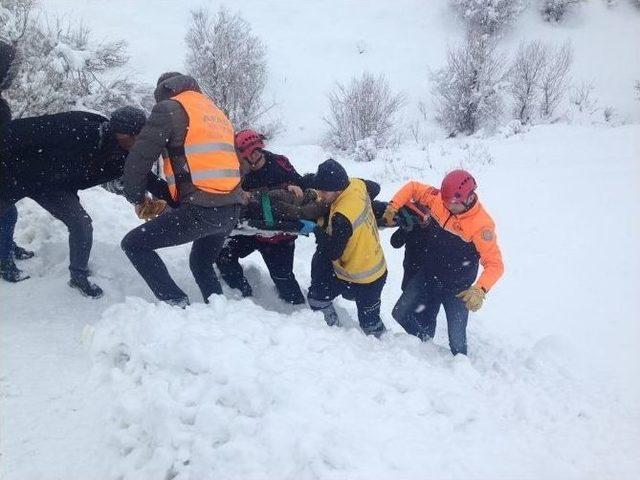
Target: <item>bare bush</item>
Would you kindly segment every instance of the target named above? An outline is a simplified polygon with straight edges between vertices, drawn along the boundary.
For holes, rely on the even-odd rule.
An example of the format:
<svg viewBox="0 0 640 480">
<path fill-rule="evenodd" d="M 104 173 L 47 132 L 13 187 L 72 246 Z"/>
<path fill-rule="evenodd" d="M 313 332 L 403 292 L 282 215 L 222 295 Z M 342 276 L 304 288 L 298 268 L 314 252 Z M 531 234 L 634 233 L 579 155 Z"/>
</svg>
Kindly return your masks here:
<svg viewBox="0 0 640 480">
<path fill-rule="evenodd" d="M 541 96 L 540 113 L 543 118 L 550 118 L 566 94 L 570 78 L 569 75 L 573 59 L 573 49 L 570 43 L 568 42 L 550 53 L 540 81 Z"/>
<path fill-rule="evenodd" d="M 519 47 L 508 75 L 509 83 L 509 90 L 513 98 L 514 117 L 519 120 L 524 124 L 529 123 L 532 117 L 535 113 L 536 107 L 539 103 L 541 82 L 548 60 L 548 47 L 539 41 L 534 41 L 527 43 L 521 43 Z"/>
<path fill-rule="evenodd" d="M 526 0 L 451 0 L 452 5 L 458 13 L 468 24 L 471 30 L 484 34 L 493 35 L 502 28 L 512 23 L 515 18 L 523 11 L 526 6 Z"/>
<path fill-rule="evenodd" d="M 209 10 L 202 8 L 191 12 L 191 21 L 186 38 L 188 49 L 186 64 L 188 73 L 197 79 L 204 93 L 210 96 L 225 113 L 237 129 L 249 127 L 260 128 L 256 124 L 275 104 L 265 105 L 262 98 L 267 80 L 266 48 L 261 40 L 253 34 L 249 23 L 238 13 L 232 15 L 222 6 L 215 16 L 210 15 Z"/>
<path fill-rule="evenodd" d="M 540 0 L 540 12 L 545 20 L 551 22 L 558 22 L 562 21 L 566 14 L 585 0 Z"/>
<path fill-rule="evenodd" d="M 569 99 L 570 104 L 574 106 L 577 111 L 590 114 L 594 113 L 598 109 L 597 102 L 593 97 L 594 85 L 590 82 L 584 81 L 579 84 L 572 87 Z"/>
<path fill-rule="evenodd" d="M 503 60 L 496 56 L 493 43 L 485 39 L 470 36 L 465 44 L 448 52 L 447 66 L 435 72 L 432 76 L 434 84 L 433 92 L 437 111 L 436 119 L 453 135 L 458 133 L 471 134 L 483 127 L 493 127 L 501 117 L 503 110 L 502 88 L 506 73 Z"/>
<path fill-rule="evenodd" d="M 376 148 L 388 146 L 394 139 L 393 133 L 395 117 L 404 103 L 404 97 L 400 94 L 394 94 L 384 76 L 375 77 L 369 73 L 364 73 L 361 77 L 352 79 L 349 85 L 337 84 L 335 90 L 329 94 L 330 115 L 324 119 L 329 128 L 324 140 L 330 146 L 341 150 L 352 151 L 356 149 L 358 143 L 370 138 Z"/>
<path fill-rule="evenodd" d="M 42 21 L 37 18 L 32 10 L 33 2 L 28 0 L 0 0 L 3 26 L 11 35 L 11 40 L 18 48 L 20 60 L 19 67 L 11 88 L 7 92 L 7 99 L 11 103 L 15 118 L 64 111 L 74 108 L 86 108 L 109 114 L 113 109 L 126 104 L 143 106 L 145 97 L 149 97 L 148 90 L 122 75 L 121 69 L 127 62 L 126 43 L 122 41 L 103 43 L 92 43 L 89 29 L 80 24 L 74 24 L 63 18 Z"/>
</svg>

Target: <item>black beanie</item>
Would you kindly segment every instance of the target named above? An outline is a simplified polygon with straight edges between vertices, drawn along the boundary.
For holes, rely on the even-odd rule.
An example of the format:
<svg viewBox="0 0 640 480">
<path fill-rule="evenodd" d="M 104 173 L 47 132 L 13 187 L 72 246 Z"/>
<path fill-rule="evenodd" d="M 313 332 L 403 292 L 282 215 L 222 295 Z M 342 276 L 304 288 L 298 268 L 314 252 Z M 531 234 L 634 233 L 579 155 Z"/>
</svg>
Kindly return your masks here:
<svg viewBox="0 0 640 480">
<path fill-rule="evenodd" d="M 156 87 L 157 86 L 161 84 L 161 83 L 170 78 L 183 75 L 183 74 L 179 72 L 175 72 L 171 71 L 173 72 L 166 72 L 160 75 L 157 81 Z"/>
<path fill-rule="evenodd" d="M 118 133 L 132 135 L 138 135 L 142 129 L 146 121 L 146 116 L 143 110 L 132 106 L 127 106 L 116 109 L 111 115 L 110 124 L 114 133 Z"/>
<path fill-rule="evenodd" d="M 320 164 L 319 166 L 313 182 L 313 189 L 325 191 L 341 191 L 346 189 L 349 184 L 349 178 L 345 169 L 336 161 L 332 159 L 328 159 Z"/>
</svg>

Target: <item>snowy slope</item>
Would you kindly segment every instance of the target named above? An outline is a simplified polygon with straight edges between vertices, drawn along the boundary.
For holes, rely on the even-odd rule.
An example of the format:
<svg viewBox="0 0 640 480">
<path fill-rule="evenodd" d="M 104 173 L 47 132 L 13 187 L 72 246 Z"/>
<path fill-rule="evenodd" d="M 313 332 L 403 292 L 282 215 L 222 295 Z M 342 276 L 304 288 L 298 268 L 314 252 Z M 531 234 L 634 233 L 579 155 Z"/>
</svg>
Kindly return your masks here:
<svg viewBox="0 0 640 480">
<path fill-rule="evenodd" d="M 364 71 L 386 75 L 393 88 L 405 95 L 408 104 L 400 119 L 407 125 L 420 117 L 416 105 L 421 101 L 431 106 L 429 72 L 445 65 L 447 47 L 457 45 L 464 36 L 462 23 L 450 12 L 447 0 L 399 0 L 391 1 L 335 0 L 297 2 L 289 0 L 270 1 L 246 0 L 242 2 L 190 0 L 177 2 L 161 0 L 110 0 L 107 8 L 102 0 L 43 0 L 43 5 L 49 11 L 81 19 L 90 27 L 96 39 L 122 38 L 129 42 L 131 72 L 153 84 L 161 72 L 182 68 L 185 57 L 184 39 L 191 9 L 207 5 L 214 13 L 221 4 L 233 11 L 240 11 L 267 46 L 270 78 L 266 96 L 279 102 L 276 112 L 287 130 L 280 137 L 289 144 L 317 143 L 325 127 L 322 118 L 329 112 L 326 97 L 337 81 L 345 82 Z M 573 78 L 575 83 L 589 82 L 594 84 L 593 98 L 598 100 L 601 107 L 611 106 L 622 119 L 640 122 L 640 104 L 634 101 L 633 83 L 640 78 L 640 14 L 621 0 L 615 9 L 606 8 L 604 0 L 592 0 L 583 5 L 578 15 L 559 25 L 543 22 L 533 7 L 525 12 L 499 44 L 504 56 L 512 55 L 520 42 L 540 39 L 553 44 L 569 40 L 574 48 Z M 438 128 L 430 123 L 424 127 L 438 134 Z"/>
<path fill-rule="evenodd" d="M 459 164 L 475 169 L 480 185 L 479 193 L 496 220 L 507 271 L 481 311 L 470 318 L 468 359 L 449 356 L 445 329 L 440 322 L 435 342 L 424 344 L 402 333 L 389 314 L 399 292 L 402 253 L 389 247 L 389 230 L 381 233 L 391 273 L 383 295 L 383 318 L 394 333 L 379 341 L 363 336 L 354 324 L 344 329 L 326 328 L 319 314 L 279 303 L 259 257 L 252 255 L 245 263 L 257 294 L 253 300 L 241 299 L 231 292 L 209 305 L 201 303 L 188 269 L 186 246 L 161 252 L 175 278 L 195 302 L 184 311 L 157 304 L 118 247 L 123 234 L 139 222 L 126 202 L 97 188 L 80 194 L 94 220 L 95 244 L 91 267 L 107 295 L 96 302 L 81 298 L 66 286 L 67 245 L 64 228 L 31 202 L 23 201 L 16 239 L 39 252 L 36 258 L 21 264 L 34 278 L 19 285 L 0 284 L 3 311 L 0 334 L 2 479 L 138 478 L 470 478 L 633 479 L 640 473 L 636 446 L 640 443 L 640 363 L 637 289 L 640 278 L 639 220 L 630 213 L 639 200 L 640 126 L 617 127 L 541 126 L 518 136 L 438 141 L 424 151 L 405 146 L 393 163 L 360 164 L 344 161 L 350 174 L 385 180 L 381 197 L 388 198 L 408 177 L 436 182 L 444 171 Z M 327 154 L 316 146 L 272 145 L 272 149 L 288 153 L 301 172 L 311 170 Z M 308 263 L 315 244 L 305 237 L 297 243 L 295 271 L 304 288 L 309 284 Z M 338 299 L 339 315 L 355 319 L 355 304 Z"/>
</svg>

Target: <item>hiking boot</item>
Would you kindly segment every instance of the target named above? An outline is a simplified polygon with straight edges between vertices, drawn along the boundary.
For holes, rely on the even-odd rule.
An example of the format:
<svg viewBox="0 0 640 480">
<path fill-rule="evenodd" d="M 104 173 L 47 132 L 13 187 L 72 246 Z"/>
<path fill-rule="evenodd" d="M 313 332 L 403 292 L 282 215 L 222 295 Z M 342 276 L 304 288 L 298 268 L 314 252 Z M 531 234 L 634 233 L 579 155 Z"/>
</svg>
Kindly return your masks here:
<svg viewBox="0 0 640 480">
<path fill-rule="evenodd" d="M 170 299 L 164 300 L 164 302 L 171 306 L 180 307 L 178 308 L 185 309 L 188 305 L 189 307 L 190 303 L 189 299 L 187 296 L 175 299 Z M 208 299 L 207 302 L 205 303 L 208 303 Z"/>
<path fill-rule="evenodd" d="M 325 321 L 328 326 L 340 326 L 339 318 L 333 304 L 331 304 L 326 307 L 322 308 L 321 311 L 323 313 Z"/>
<path fill-rule="evenodd" d="M 249 297 L 253 296 L 252 287 L 245 279 L 239 287 L 240 292 L 241 290 L 242 297 Z"/>
<path fill-rule="evenodd" d="M 83 295 L 90 298 L 97 299 L 103 296 L 103 291 L 100 287 L 93 283 L 89 281 L 87 275 L 83 274 L 73 273 L 68 283 L 69 286 L 76 289 Z"/>
<path fill-rule="evenodd" d="M 31 251 L 27 250 L 22 247 L 21 247 L 16 244 L 14 244 L 13 248 L 13 252 L 15 259 L 22 260 L 30 259 L 31 258 L 35 255 L 33 251 Z"/>
<path fill-rule="evenodd" d="M 0 274 L 2 278 L 6 281 L 13 283 L 18 283 L 31 277 L 26 274 L 21 270 L 17 268 L 13 259 L 0 260 Z"/>
</svg>

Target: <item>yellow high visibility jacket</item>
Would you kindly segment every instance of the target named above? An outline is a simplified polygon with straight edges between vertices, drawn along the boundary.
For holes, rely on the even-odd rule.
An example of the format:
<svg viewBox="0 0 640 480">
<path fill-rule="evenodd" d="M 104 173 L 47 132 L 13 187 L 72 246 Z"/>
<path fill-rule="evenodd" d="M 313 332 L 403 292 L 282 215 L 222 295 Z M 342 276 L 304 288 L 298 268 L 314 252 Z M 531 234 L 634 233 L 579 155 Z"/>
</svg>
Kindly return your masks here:
<svg viewBox="0 0 640 480">
<path fill-rule="evenodd" d="M 189 123 L 184 145 L 184 150 L 191 181 L 197 188 L 203 191 L 213 193 L 228 193 L 235 189 L 241 181 L 240 167 L 234 144 L 234 132 L 230 121 L 211 99 L 201 93 L 193 91 L 186 91 L 172 98 L 180 103 L 188 115 Z M 178 200 L 175 175 L 169 158 L 165 158 L 163 169 L 172 197 Z"/>
<path fill-rule="evenodd" d="M 334 270 L 338 278 L 349 282 L 361 284 L 371 283 L 381 277 L 387 271 L 383 250 L 380 243 L 377 226 L 370 200 L 364 181 L 352 178 L 349 185 L 330 207 L 329 218 L 327 233 L 331 234 L 331 218 L 336 212 L 344 215 L 350 222 L 354 233 L 349 240 L 343 253 L 339 259 L 333 261 Z"/>
</svg>

